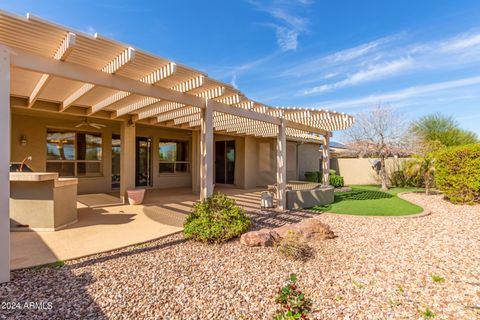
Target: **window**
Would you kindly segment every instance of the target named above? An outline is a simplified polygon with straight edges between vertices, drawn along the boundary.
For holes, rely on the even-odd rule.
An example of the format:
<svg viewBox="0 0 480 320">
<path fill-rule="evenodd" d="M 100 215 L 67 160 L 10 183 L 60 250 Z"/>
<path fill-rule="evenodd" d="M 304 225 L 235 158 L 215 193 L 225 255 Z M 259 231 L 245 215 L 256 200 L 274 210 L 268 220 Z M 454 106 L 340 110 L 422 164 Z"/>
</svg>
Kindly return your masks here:
<svg viewBox="0 0 480 320">
<path fill-rule="evenodd" d="M 58 172 L 60 176 L 70 176 L 81 177 L 102 176 L 102 138 L 100 133 L 81 133 L 71 132 L 47 131 L 47 132 L 47 162 L 46 166 L 48 172 Z"/>
<path fill-rule="evenodd" d="M 159 173 L 184 173 L 189 172 L 190 165 L 188 155 L 188 142 L 182 141 L 161 140 L 159 143 Z"/>
<path fill-rule="evenodd" d="M 112 136 L 112 188 L 120 188 L 120 168 L 121 148 L 121 142 L 120 135 L 114 134 Z"/>
</svg>

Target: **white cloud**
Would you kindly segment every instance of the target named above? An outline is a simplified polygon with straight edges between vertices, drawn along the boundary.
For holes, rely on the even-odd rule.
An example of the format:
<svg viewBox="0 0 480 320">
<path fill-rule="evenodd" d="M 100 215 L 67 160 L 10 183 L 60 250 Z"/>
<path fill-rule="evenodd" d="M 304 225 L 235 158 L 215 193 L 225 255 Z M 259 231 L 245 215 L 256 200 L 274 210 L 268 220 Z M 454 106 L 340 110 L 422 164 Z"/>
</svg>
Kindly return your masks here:
<svg viewBox="0 0 480 320">
<path fill-rule="evenodd" d="M 284 50 L 294 50 L 297 48 L 298 44 L 298 32 L 289 29 L 284 27 L 279 27 L 277 26 L 276 28 L 277 42 L 280 47 Z"/>
<path fill-rule="evenodd" d="M 280 48 L 285 51 L 296 50 L 298 46 L 298 38 L 300 34 L 308 31 L 307 25 L 308 27 L 309 20 L 305 17 L 297 13 L 298 9 L 298 5 L 305 7 L 311 4 L 311 1 L 307 0 L 297 0 L 296 2 L 276 0 L 273 0 L 268 3 L 266 3 L 255 1 L 250 1 L 251 4 L 255 6 L 257 10 L 263 11 L 269 14 L 276 21 L 272 23 L 263 24 L 273 28 L 275 31 L 277 42 Z"/>
<path fill-rule="evenodd" d="M 463 34 L 459 36 L 450 39 L 446 41 L 442 42 L 439 48 L 444 51 L 460 51 L 474 47 L 479 46 L 480 44 L 480 33 L 474 33 L 472 34 Z"/>
<path fill-rule="evenodd" d="M 434 94 L 442 91 L 447 90 L 476 85 L 480 85 L 480 76 L 478 77 L 472 77 L 449 81 L 434 83 L 426 85 L 413 86 L 403 89 L 380 94 L 376 94 L 348 100 L 332 101 L 319 102 L 319 105 L 325 105 L 329 108 L 337 108 L 335 109 L 350 108 L 363 107 L 380 102 L 390 103 L 402 101 L 412 98 L 417 98 L 421 96 Z"/>
<path fill-rule="evenodd" d="M 279 50 L 260 58 L 241 64 L 237 65 L 225 66 L 217 66 L 219 65 L 211 66 L 203 66 L 201 69 L 209 70 L 209 74 L 215 78 L 225 81 L 229 81 L 235 87 L 237 87 L 237 83 L 238 77 L 244 74 L 253 72 L 257 68 L 278 56 L 281 52 Z"/>
<path fill-rule="evenodd" d="M 281 73 L 282 76 L 293 76 L 302 77 L 301 88 L 297 90 L 299 94 L 319 94 L 382 79 L 392 78 L 406 72 L 418 74 L 429 71 L 442 72 L 478 67 L 480 60 L 480 32 L 470 32 L 454 36 L 446 39 L 408 44 L 399 43 L 394 41 L 404 39 L 404 33 L 387 37 L 305 62 L 287 70 Z M 328 79 L 322 76 L 326 74 L 336 74 L 335 79 Z M 318 84 L 312 86 L 312 82 Z"/>
<path fill-rule="evenodd" d="M 344 87 L 356 85 L 367 82 L 382 79 L 405 71 L 411 68 L 414 64 L 412 58 L 408 57 L 392 61 L 371 66 L 366 69 L 357 72 L 347 76 L 345 79 L 333 83 L 325 84 L 304 90 L 303 94 L 321 93 Z"/>
<path fill-rule="evenodd" d="M 327 74 L 335 74 L 337 75 L 341 73 L 340 71 L 330 71 L 331 68 L 339 67 L 343 67 L 345 63 L 354 61 L 368 55 L 376 53 L 377 57 L 375 58 L 369 57 L 371 61 L 377 60 L 381 56 L 377 52 L 383 48 L 388 44 L 403 37 L 403 34 L 396 34 L 394 35 L 381 38 L 346 49 L 335 52 L 324 56 L 312 58 L 288 68 L 279 74 L 282 76 L 288 77 L 292 76 L 303 77 L 318 73 L 319 70 L 330 70 Z"/>
</svg>

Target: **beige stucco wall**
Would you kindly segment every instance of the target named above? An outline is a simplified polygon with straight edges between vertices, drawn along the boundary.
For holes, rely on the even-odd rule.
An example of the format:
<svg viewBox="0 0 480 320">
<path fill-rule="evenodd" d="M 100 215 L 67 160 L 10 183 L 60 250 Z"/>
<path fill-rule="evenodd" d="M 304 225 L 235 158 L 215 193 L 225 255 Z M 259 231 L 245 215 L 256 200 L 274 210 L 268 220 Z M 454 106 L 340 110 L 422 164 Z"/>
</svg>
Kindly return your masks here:
<svg viewBox="0 0 480 320">
<path fill-rule="evenodd" d="M 303 144 L 298 144 L 298 180 L 305 180 L 305 172 L 310 171 L 320 171 L 320 160 L 321 154 L 319 150 L 320 145 L 316 144 L 307 143 Z"/>
<path fill-rule="evenodd" d="M 100 119 L 94 119 L 93 122 L 104 124 L 107 126 L 101 130 L 83 127 L 78 129 L 74 128 L 83 118 L 73 116 L 53 114 L 31 110 L 23 110 L 13 109 L 12 118 L 11 161 L 22 161 L 26 156 L 31 155 L 33 160 L 27 163 L 35 171 L 43 173 L 46 169 L 46 133 L 48 128 L 64 130 L 71 130 L 85 132 L 101 132 L 103 140 L 102 161 L 103 165 L 101 177 L 78 178 L 78 194 L 111 192 L 111 134 L 120 134 L 120 123 L 116 121 L 111 121 Z M 190 131 L 141 125 L 136 125 L 136 136 L 152 138 L 152 183 L 154 188 L 188 187 L 192 185 L 191 173 L 171 174 L 159 174 L 159 166 L 158 143 L 161 138 L 189 141 L 190 155 L 192 155 L 192 136 Z M 21 135 L 26 135 L 28 141 L 26 147 L 20 144 Z M 134 165 L 130 170 L 135 170 Z"/>
<path fill-rule="evenodd" d="M 26 113 L 24 110 L 12 109 L 11 161 L 21 161 L 27 156 L 32 156 L 32 160 L 27 163 L 34 171 L 41 172 L 46 172 L 46 138 L 47 128 L 66 130 L 72 130 L 83 119 L 78 117 L 58 115 L 30 110 Z M 99 177 L 95 177 L 79 178 L 78 189 L 79 194 L 86 193 L 106 192 L 111 190 L 111 161 L 103 161 L 103 176 Z M 82 127 L 79 131 L 86 132 L 101 132 L 103 141 L 103 148 L 102 153 L 103 159 L 111 159 L 111 136 L 114 131 L 119 131 L 119 122 L 96 119 L 94 121 L 108 126 L 100 130 Z M 27 145 L 23 146 L 20 143 L 20 136 L 25 135 L 27 139 Z"/>
<path fill-rule="evenodd" d="M 345 184 L 349 185 L 366 184 L 378 184 L 380 180 L 378 175 L 372 167 L 372 165 L 376 159 L 374 158 L 342 158 L 338 159 L 336 158 L 331 160 L 330 166 L 340 175 L 344 177 Z M 385 161 L 388 174 L 394 170 L 398 170 L 400 164 L 409 159 L 401 159 L 389 158 Z"/>
<path fill-rule="evenodd" d="M 186 173 L 167 174 L 165 173 L 159 174 L 159 141 L 162 139 L 168 139 L 188 141 L 189 145 L 189 153 L 190 161 L 192 164 L 192 136 L 191 131 L 175 129 L 150 126 L 138 124 L 136 126 L 136 137 L 148 137 L 152 139 L 152 187 L 157 188 L 192 187 L 192 178 L 191 171 Z"/>
<path fill-rule="evenodd" d="M 33 159 L 28 163 L 34 171 L 42 172 L 46 170 L 46 133 L 48 128 L 55 129 L 88 132 L 101 132 L 103 139 L 103 175 L 99 177 L 78 178 L 78 194 L 107 192 L 111 192 L 111 134 L 120 134 L 120 122 L 100 119 L 92 119 L 93 122 L 105 124 L 107 126 L 100 130 L 84 127 L 77 129 L 73 127 L 83 119 L 75 116 L 42 112 L 33 110 L 13 109 L 12 120 L 11 161 L 22 161 L 26 156 L 31 155 Z M 197 134 L 190 131 L 137 124 L 135 128 L 135 136 L 140 137 L 148 137 L 152 139 L 152 188 L 192 187 L 192 180 L 198 190 L 199 176 L 199 151 L 194 144 L 199 144 Z M 215 141 L 228 140 L 235 140 L 236 146 L 235 181 L 234 186 L 238 188 L 251 188 L 276 183 L 276 138 L 256 138 L 248 136 L 241 136 L 219 135 L 215 134 Z M 191 168 L 189 173 L 165 174 L 159 174 L 159 163 L 158 144 L 161 139 L 168 139 L 183 140 L 189 142 Z M 318 144 L 301 144 L 290 141 L 287 144 L 287 180 L 294 180 L 302 179 L 305 171 L 318 170 L 319 150 Z M 21 135 L 26 135 L 28 141 L 26 147 L 19 144 Z M 136 170 L 133 165 L 131 170 Z"/>
<path fill-rule="evenodd" d="M 256 186 L 266 186 L 275 183 L 276 179 L 276 140 L 269 138 L 262 138 L 257 140 L 257 173 Z"/>
</svg>

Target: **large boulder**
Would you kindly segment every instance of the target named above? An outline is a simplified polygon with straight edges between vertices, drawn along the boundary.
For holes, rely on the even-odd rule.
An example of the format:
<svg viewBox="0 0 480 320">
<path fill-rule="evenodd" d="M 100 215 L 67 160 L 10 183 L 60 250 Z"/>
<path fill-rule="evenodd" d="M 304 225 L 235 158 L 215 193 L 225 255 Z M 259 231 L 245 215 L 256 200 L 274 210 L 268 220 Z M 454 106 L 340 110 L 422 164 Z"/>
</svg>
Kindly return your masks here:
<svg viewBox="0 0 480 320">
<path fill-rule="evenodd" d="M 278 239 L 278 235 L 274 232 L 268 229 L 262 229 L 257 231 L 253 231 L 243 234 L 240 239 L 240 242 L 244 245 L 253 247 L 254 246 L 272 246 Z"/>
<path fill-rule="evenodd" d="M 314 218 L 308 218 L 310 219 L 305 219 L 298 223 L 292 224 L 287 224 L 272 230 L 278 234 L 280 238 L 285 238 L 291 233 L 295 234 L 306 240 L 314 239 L 312 240 L 320 240 L 331 239 L 335 237 L 329 226 Z"/>
<path fill-rule="evenodd" d="M 298 223 L 292 224 L 287 224 L 274 229 L 263 229 L 246 233 L 241 236 L 240 241 L 243 245 L 250 246 L 273 246 L 275 242 L 288 237 L 291 233 L 296 235 L 305 240 L 320 240 L 331 239 L 335 237 L 329 226 L 314 218 L 305 219 Z"/>
</svg>

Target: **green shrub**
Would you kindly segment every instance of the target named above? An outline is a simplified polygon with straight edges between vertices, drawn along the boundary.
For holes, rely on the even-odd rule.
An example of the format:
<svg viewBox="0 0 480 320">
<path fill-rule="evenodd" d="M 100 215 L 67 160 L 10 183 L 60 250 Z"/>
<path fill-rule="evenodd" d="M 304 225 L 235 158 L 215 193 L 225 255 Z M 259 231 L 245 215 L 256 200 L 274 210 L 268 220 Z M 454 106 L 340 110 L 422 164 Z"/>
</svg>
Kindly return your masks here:
<svg viewBox="0 0 480 320">
<path fill-rule="evenodd" d="M 323 180 L 323 175 L 322 171 L 306 171 L 305 173 L 305 177 L 306 181 L 313 182 L 317 182 L 321 183 Z M 330 184 L 336 187 L 342 187 L 344 186 L 343 177 L 339 176 L 337 176 L 336 171 L 332 169 L 329 170 L 330 180 Z M 339 178 L 333 178 L 332 180 L 332 177 L 341 177 Z"/>
<path fill-rule="evenodd" d="M 428 168 L 425 168 L 424 165 L 425 161 L 421 162 L 423 158 L 418 158 L 410 160 L 404 162 L 399 166 L 397 170 L 391 172 L 389 178 L 391 186 L 396 187 L 425 187 L 425 173 Z"/>
<path fill-rule="evenodd" d="M 396 170 L 398 171 L 393 171 L 390 175 L 390 182 L 393 187 L 406 187 L 407 185 L 407 176 L 405 171 L 403 170 Z"/>
<path fill-rule="evenodd" d="M 184 226 L 184 234 L 186 238 L 208 243 L 219 243 L 224 242 L 241 234 L 248 230 L 250 225 L 250 221 L 241 207 L 237 206 L 235 200 L 228 198 L 226 195 L 217 193 L 209 197 L 204 201 L 194 204 L 192 211 L 187 217 Z"/>
<path fill-rule="evenodd" d="M 330 175 L 329 181 L 330 185 L 334 186 L 335 188 L 339 188 L 344 186 L 344 178 L 341 176 L 334 175 Z"/>
<path fill-rule="evenodd" d="M 435 157 L 435 181 L 438 187 L 451 202 L 455 203 L 461 203 L 472 204 L 475 202 L 480 202 L 480 144 L 474 144 L 455 147 L 446 148 L 436 152 Z"/>
<path fill-rule="evenodd" d="M 321 180 L 321 176 L 322 176 L 321 172 L 317 171 L 311 171 L 313 172 L 307 171 L 305 173 L 305 177 L 306 181 L 313 182 L 320 182 Z"/>
<path fill-rule="evenodd" d="M 280 306 L 279 309 L 272 319 L 277 320 L 286 320 L 305 319 L 309 319 L 308 315 L 311 311 L 312 307 L 312 299 L 306 298 L 304 293 L 298 289 L 296 284 L 297 280 L 297 276 L 292 273 L 288 279 L 288 283 L 284 288 L 280 289 L 278 295 L 275 300 Z"/>
</svg>

